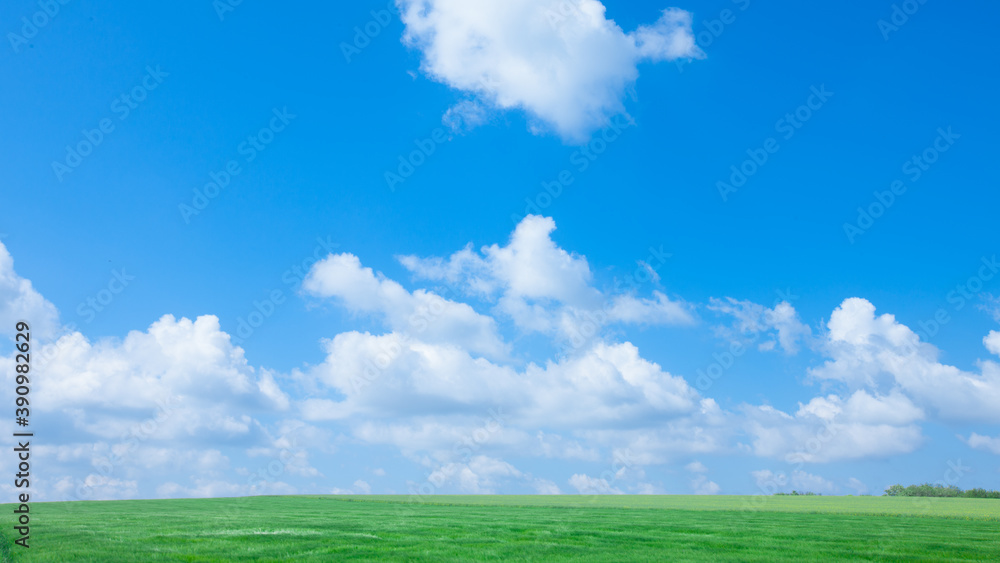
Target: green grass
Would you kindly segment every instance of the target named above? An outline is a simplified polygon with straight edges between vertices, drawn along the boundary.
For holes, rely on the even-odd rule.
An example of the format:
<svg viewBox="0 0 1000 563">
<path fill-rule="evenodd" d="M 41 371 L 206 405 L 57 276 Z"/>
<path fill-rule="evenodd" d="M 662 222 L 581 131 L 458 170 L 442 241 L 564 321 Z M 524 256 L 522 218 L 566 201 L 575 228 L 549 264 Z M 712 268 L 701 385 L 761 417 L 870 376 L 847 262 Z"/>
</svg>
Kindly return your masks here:
<svg viewBox="0 0 1000 563">
<path fill-rule="evenodd" d="M 419 504 L 472 505 L 490 506 L 608 508 L 744 511 L 793 512 L 869 515 L 925 516 L 1000 521 L 1000 502 L 993 499 L 933 498 L 864 496 L 860 497 L 832 496 L 735 496 L 713 495 L 694 496 L 684 495 L 505 495 L 440 495 L 426 496 L 419 500 Z M 372 502 L 402 502 L 408 505 L 408 497 L 373 495 L 367 496 L 355 495 L 331 498 Z"/>
<path fill-rule="evenodd" d="M 375 496 L 300 496 L 232 499 L 124 501 L 32 504 L 31 550 L 10 546 L 16 561 L 275 561 L 293 559 L 300 561 L 788 561 L 817 560 L 892 561 L 1000 561 L 1000 501 L 984 499 L 857 497 L 525 496 L 434 496 L 412 504 L 407 497 Z M 3 532 L 9 547 L 13 534 L 12 505 L 3 505 Z"/>
</svg>

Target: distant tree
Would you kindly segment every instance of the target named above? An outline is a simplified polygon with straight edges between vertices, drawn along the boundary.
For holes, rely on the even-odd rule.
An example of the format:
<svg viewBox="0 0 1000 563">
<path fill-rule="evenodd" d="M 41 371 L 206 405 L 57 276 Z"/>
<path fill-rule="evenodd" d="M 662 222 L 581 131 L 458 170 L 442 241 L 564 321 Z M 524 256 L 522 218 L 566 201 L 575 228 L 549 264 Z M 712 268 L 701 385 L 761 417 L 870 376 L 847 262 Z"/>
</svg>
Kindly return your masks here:
<svg viewBox="0 0 1000 563">
<path fill-rule="evenodd" d="M 896 484 L 886 489 L 883 496 L 905 496 L 905 489 L 902 485 Z"/>
</svg>

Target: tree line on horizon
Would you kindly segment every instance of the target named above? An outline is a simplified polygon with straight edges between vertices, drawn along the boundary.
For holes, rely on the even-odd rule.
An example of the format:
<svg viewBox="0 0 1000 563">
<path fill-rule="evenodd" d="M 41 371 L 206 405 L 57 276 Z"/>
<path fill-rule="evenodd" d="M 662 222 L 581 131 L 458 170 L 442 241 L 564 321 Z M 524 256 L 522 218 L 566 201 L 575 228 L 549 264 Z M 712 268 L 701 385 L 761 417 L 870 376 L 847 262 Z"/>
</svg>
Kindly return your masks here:
<svg viewBox="0 0 1000 563">
<path fill-rule="evenodd" d="M 905 487 L 898 484 L 893 485 L 886 489 L 882 496 L 921 497 L 975 498 L 981 498 L 1000 499 L 1000 491 L 975 488 L 967 490 L 963 490 L 953 485 L 947 486 L 926 483 L 919 485 L 912 485 Z"/>
</svg>

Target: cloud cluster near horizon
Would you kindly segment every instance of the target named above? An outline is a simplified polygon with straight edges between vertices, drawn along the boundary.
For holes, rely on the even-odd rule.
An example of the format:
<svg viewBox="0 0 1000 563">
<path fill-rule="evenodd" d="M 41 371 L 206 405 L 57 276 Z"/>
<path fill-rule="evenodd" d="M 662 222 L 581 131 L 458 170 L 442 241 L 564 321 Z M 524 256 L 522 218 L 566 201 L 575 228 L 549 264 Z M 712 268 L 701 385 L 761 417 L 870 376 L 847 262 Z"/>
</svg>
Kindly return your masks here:
<svg viewBox="0 0 1000 563">
<path fill-rule="evenodd" d="M 557 226 L 551 218 L 528 215 L 502 244 L 463 248 L 445 257 L 398 256 L 415 281 L 439 285 L 412 289 L 368 267 L 353 253 L 329 254 L 312 266 L 302 285 L 303 298 L 332 304 L 382 328 L 374 332 L 354 330 L 329 335 L 322 343 L 325 360 L 284 373 L 253 365 L 210 313 L 192 320 L 165 314 L 148 327 L 117 338 L 94 339 L 59 325 L 57 309 L 16 273 L 12 257 L 0 243 L 0 322 L 29 319 L 40 329 L 33 394 L 37 419 L 51 437 L 38 448 L 40 498 L 113 498 L 141 496 L 208 496 L 285 492 L 372 491 L 363 475 L 333 482 L 323 458 L 344 447 L 391 449 L 434 478 L 434 490 L 482 493 L 526 489 L 537 492 L 622 493 L 664 492 L 647 474 L 649 467 L 686 466 L 686 492 L 709 494 L 723 491 L 700 458 L 725 456 L 797 465 L 783 480 L 794 485 L 835 492 L 838 486 L 802 466 L 908 454 L 926 443 L 921 426 L 929 420 L 984 425 L 1000 423 L 1000 366 L 995 359 L 980 359 L 976 373 L 939 362 L 939 350 L 864 298 L 846 298 L 821 328 L 808 327 L 788 301 L 770 307 L 726 297 L 700 305 L 672 295 L 654 279 L 645 295 L 600 290 L 587 257 L 562 248 L 551 237 Z M 794 411 L 784 412 L 764 402 L 725 409 L 691 376 L 649 359 L 625 335 L 631 328 L 651 326 L 714 333 L 722 345 L 754 333 L 762 354 L 778 348 L 790 355 L 806 350 L 822 359 L 802 377 L 825 384 L 825 394 L 805 397 Z M 526 470 L 517 460 L 608 464 L 605 474 Z M 975 433 L 963 440 L 971 448 L 997 452 L 997 439 Z M 280 458 L 281 478 L 255 479 L 254 465 L 268 466 Z M 992 354 L 1000 353 L 998 331 L 990 331 L 981 344 Z M 7 395 L 14 377 L 11 357 L 3 359 Z M 779 475 L 759 470 L 752 475 L 758 481 Z"/>
</svg>

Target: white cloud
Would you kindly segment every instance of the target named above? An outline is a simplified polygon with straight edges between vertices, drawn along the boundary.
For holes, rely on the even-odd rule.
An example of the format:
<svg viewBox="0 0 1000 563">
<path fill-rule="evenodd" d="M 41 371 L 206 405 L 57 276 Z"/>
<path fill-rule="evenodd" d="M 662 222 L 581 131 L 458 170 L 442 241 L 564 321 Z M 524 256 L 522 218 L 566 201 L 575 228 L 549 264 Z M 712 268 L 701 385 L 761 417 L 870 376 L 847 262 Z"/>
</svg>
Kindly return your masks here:
<svg viewBox="0 0 1000 563">
<path fill-rule="evenodd" d="M 773 340 L 765 340 L 759 344 L 760 350 L 772 350 L 777 342 L 787 354 L 797 353 L 800 341 L 809 341 L 811 337 L 811 329 L 801 322 L 795 309 L 787 302 L 783 301 L 770 308 L 746 300 L 740 301 L 732 298 L 720 299 L 712 298 L 708 307 L 710 310 L 733 317 L 735 321 L 733 328 L 722 330 L 722 334 L 731 339 L 745 344 L 759 339 L 764 335 L 770 336 Z"/>
<path fill-rule="evenodd" d="M 626 494 L 621 490 L 612 486 L 605 478 L 594 478 L 584 474 L 575 474 L 570 477 L 568 482 L 580 494 Z"/>
<path fill-rule="evenodd" d="M 832 482 L 820 476 L 812 474 L 799 470 L 792 471 L 791 482 L 792 487 L 798 492 L 830 493 L 835 491 L 836 487 Z"/>
<path fill-rule="evenodd" d="M 663 11 L 661 17 L 651 26 L 641 26 L 632 34 L 634 38 L 641 57 L 650 59 L 655 62 L 685 58 L 698 58 L 703 56 L 695 43 L 695 39 L 691 30 L 692 18 L 690 13 L 676 8 L 670 8 Z"/>
<path fill-rule="evenodd" d="M 359 479 L 354 482 L 351 488 L 347 489 L 343 489 L 335 487 L 331 490 L 329 494 L 338 495 L 366 495 L 371 494 L 371 488 L 370 484 L 363 480 Z"/>
<path fill-rule="evenodd" d="M 633 491 L 634 494 L 647 495 L 666 494 L 662 488 L 652 484 L 653 483 L 637 483 Z"/>
<path fill-rule="evenodd" d="M 550 128 L 567 140 L 582 141 L 611 117 L 624 111 L 622 98 L 638 77 L 637 64 L 645 60 L 656 61 L 703 57 L 692 35 L 690 14 L 680 9 L 666 9 L 655 23 L 627 33 L 605 15 L 605 6 L 597 0 L 484 0 L 469 2 L 462 0 L 397 0 L 405 27 L 404 42 L 422 51 L 422 70 L 433 79 L 474 97 L 475 103 L 503 109 L 521 109 L 538 122 L 537 128 Z M 450 113 L 469 114 L 465 109 L 454 110 Z"/>
<path fill-rule="evenodd" d="M 349 311 L 380 315 L 391 329 L 432 342 L 446 342 L 460 345 L 473 352 L 492 357 L 503 357 L 508 349 L 498 334 L 494 319 L 477 314 L 469 305 L 448 300 L 432 292 L 418 290 L 410 293 L 398 283 L 363 267 L 356 256 L 346 253 L 330 255 L 313 266 L 303 282 L 303 290 L 315 296 L 340 299 Z"/>
<path fill-rule="evenodd" d="M 449 463 L 434 470 L 427 478 L 427 482 L 431 484 L 438 490 L 449 485 L 456 486 L 460 492 L 471 494 L 496 494 L 499 488 L 508 480 L 521 478 L 525 476 L 512 465 L 502 460 L 482 455 L 474 456 L 468 463 Z"/>
<path fill-rule="evenodd" d="M 915 423 L 923 418 L 923 412 L 898 391 L 886 396 L 873 396 L 860 389 L 846 400 L 838 396 L 817 397 L 802 405 L 793 416 L 768 406 L 744 407 L 746 429 L 752 438 L 752 451 L 758 456 L 779 458 L 789 462 L 821 463 L 830 461 L 892 456 L 913 451 L 923 443 L 921 428 Z"/>
<path fill-rule="evenodd" d="M 19 276 L 14 269 L 14 261 L 4 244 L 0 241 L 0 335 L 12 336 L 16 333 L 15 326 L 18 321 L 27 321 L 35 338 L 50 339 L 57 335 L 59 328 L 59 315 L 54 305 L 37 292 L 30 281 Z"/>
<path fill-rule="evenodd" d="M 339 334 L 326 344 L 327 357 L 324 363 L 295 374 L 298 379 L 308 382 L 316 382 L 335 393 L 331 399 L 322 398 L 322 388 L 317 391 L 317 397 L 302 404 L 306 419 L 323 420 L 345 419 L 353 416 L 372 417 L 402 417 L 422 415 L 445 415 L 477 406 L 482 413 L 498 404 L 523 404 L 527 399 L 523 379 L 511 368 L 474 357 L 463 347 L 444 344 L 436 345 L 402 337 L 394 333 L 378 336 L 367 333 L 348 332 Z"/>
<path fill-rule="evenodd" d="M 875 316 L 873 305 L 861 299 L 848 299 L 832 314 L 825 333 L 814 337 L 787 302 L 768 308 L 748 302 L 717 300 L 710 307 L 734 318 L 737 330 L 766 333 L 787 352 L 806 341 L 830 360 L 808 373 L 835 387 L 785 413 L 769 406 L 742 405 L 736 412 L 723 411 L 715 401 L 698 393 L 683 377 L 644 357 L 636 345 L 600 332 L 566 355 L 514 356 L 493 317 L 511 321 L 517 331 L 541 333 L 552 345 L 568 339 L 588 316 L 605 315 L 596 325 L 691 323 L 690 307 L 657 290 L 649 298 L 600 292 L 586 257 L 564 250 L 553 241 L 554 221 L 531 215 L 517 226 L 508 244 L 461 250 L 447 258 L 400 258 L 416 278 L 443 281 L 458 288 L 445 299 L 424 289 L 410 290 L 365 266 L 353 254 L 333 254 L 313 266 L 303 290 L 384 322 L 386 333 L 345 331 L 323 341 L 325 360 L 285 375 L 251 365 L 212 315 L 191 319 L 166 316 L 121 338 L 90 339 L 79 332 L 65 332 L 58 340 L 37 346 L 46 373 L 33 390 L 42 430 L 50 437 L 36 452 L 49 474 L 40 476 L 42 498 L 57 500 L 83 487 L 95 498 L 130 498 L 143 495 L 202 496 L 286 493 L 320 485 L 327 491 L 340 475 L 325 476 L 317 469 L 340 447 L 388 446 L 397 449 L 439 488 L 471 493 L 503 492 L 512 487 L 556 495 L 561 489 L 546 476 L 522 471 L 502 459 L 615 460 L 613 471 L 596 478 L 574 473 L 570 488 L 584 494 L 659 491 L 645 480 L 644 466 L 669 463 L 685 467 L 691 492 L 714 495 L 722 490 L 697 457 L 740 452 L 797 463 L 816 463 L 885 457 L 912 452 L 924 442 L 920 422 L 935 414 L 986 421 L 994 420 L 1000 365 L 982 360 L 982 376 L 937 363 L 937 351 L 889 315 Z M 797 469 L 788 476 L 757 472 L 755 479 L 823 493 L 837 489 L 830 481 Z M 18 301 L 49 304 L 0 260 Z M 1000 439 L 973 433 L 965 442 L 972 447 L 1000 453 Z M 4 360 L 0 370 L 12 390 L 12 362 Z M 347 491 L 357 494 L 372 491 L 360 478 Z M 470 295 L 488 314 L 458 300 Z M 983 342 L 993 352 L 995 330 Z"/>
<path fill-rule="evenodd" d="M 847 483 L 847 487 L 855 491 L 856 494 L 861 495 L 865 495 L 869 494 L 869 489 L 867 485 L 855 477 L 851 477 Z"/>
<path fill-rule="evenodd" d="M 592 274 L 586 258 L 569 252 L 557 246 L 550 236 L 557 226 L 552 218 L 529 215 L 520 222 L 511 236 L 508 246 L 502 247 L 495 244 L 484 249 L 485 261 L 497 282 L 502 286 L 505 296 L 538 300 L 552 300 L 579 306 L 590 304 L 598 298 L 598 292 L 589 285 L 592 279 Z"/>
<path fill-rule="evenodd" d="M 553 433 L 549 433 L 539 430 L 536 434 L 537 444 L 541 455 L 547 458 L 553 458 L 570 459 L 588 461 L 599 461 L 601 458 L 601 454 L 597 448 L 591 447 L 586 447 L 577 440 L 567 440 L 561 435 Z"/>
<path fill-rule="evenodd" d="M 280 410 L 288 407 L 288 398 L 277 386 L 270 372 L 262 371 L 259 376 L 246 361 L 242 349 L 231 344 L 229 335 L 221 331 L 216 316 L 202 316 L 194 321 L 165 315 L 144 332 L 132 331 L 121 341 L 110 339 L 92 342 L 78 332 L 64 335 L 56 342 L 44 345 L 38 355 L 49 358 L 45 365 L 46 377 L 36 380 L 37 409 L 42 412 L 64 411 L 77 414 L 76 421 L 82 427 L 104 427 L 106 436 L 120 435 L 122 429 L 114 422 L 122 411 L 143 411 L 149 417 L 165 418 L 160 430 L 188 435 L 197 430 L 246 433 L 250 419 L 226 413 L 226 403 L 249 409 L 258 408 Z M 13 367 L 5 373 L 11 382 L 14 377 Z M 183 416 L 172 416 L 173 411 L 183 411 Z M 119 419 L 130 421 L 136 417 L 128 416 Z M 157 415 L 164 410 L 166 417 Z"/>
<path fill-rule="evenodd" d="M 305 419 L 350 421 L 354 438 L 370 443 L 394 444 L 412 455 L 421 450 L 447 462 L 450 443 L 476 429 L 468 413 L 485 413 L 499 405 L 507 405 L 508 415 L 518 422 L 495 435 L 495 447 L 520 447 L 543 456 L 591 460 L 599 456 L 596 449 L 551 433 L 539 433 L 540 429 L 582 431 L 611 426 L 621 432 L 645 428 L 656 420 L 661 425 L 655 437 L 628 436 L 655 457 L 674 451 L 703 451 L 720 441 L 686 417 L 719 418 L 715 402 L 702 400 L 685 380 L 644 359 L 631 343 L 609 343 L 596 338 L 565 358 L 515 367 L 506 361 L 475 357 L 474 330 L 437 332 L 434 318 L 422 334 L 344 332 L 325 342 L 327 357 L 323 364 L 295 371 L 294 378 L 315 394 L 300 404 Z M 519 223 L 508 246 L 487 246 L 480 256 L 468 247 L 446 259 L 403 257 L 399 260 L 420 279 L 433 279 L 460 286 L 465 294 L 498 299 L 497 311 L 505 312 L 504 305 L 519 301 L 547 323 L 576 314 L 604 298 L 591 284 L 592 275 L 586 259 L 558 247 L 549 236 L 556 226 L 551 219 L 532 216 Z M 304 288 L 316 295 L 338 297 L 350 310 L 379 312 L 402 319 L 406 316 L 392 310 L 412 311 L 408 303 L 420 291 L 409 293 L 401 285 L 367 269 L 352 255 L 330 255 L 309 273 Z M 633 321 L 659 322 L 685 313 L 658 291 L 655 300 L 612 300 L 617 316 Z M 515 325 L 527 329 L 533 324 L 514 314 Z M 493 319 L 478 316 L 469 308 L 468 319 Z M 402 323 L 389 320 L 389 328 L 398 329 Z M 556 329 L 553 338 L 567 337 Z"/>
<path fill-rule="evenodd" d="M 51 500 L 128 498 L 152 493 L 158 482 L 164 496 L 208 496 L 234 491 L 249 495 L 253 490 L 242 485 L 224 486 L 234 448 L 273 445 L 272 430 L 257 417 L 279 415 L 291 405 L 272 371 L 250 367 L 241 349 L 232 345 L 229 335 L 220 330 L 217 317 L 205 316 L 192 320 L 165 315 L 143 331 L 131 331 L 122 339 L 109 338 L 92 341 L 79 332 L 69 332 L 53 342 L 36 344 L 37 368 L 45 376 L 33 379 L 32 424 L 45 433 L 53 449 L 40 448 L 37 454 L 51 466 L 43 474 L 55 475 L 65 471 L 46 493 Z M 15 376 L 12 362 L 4 361 L 0 372 L 11 385 Z M 202 480 L 185 483 L 176 477 L 193 472 Z M 293 460 L 283 468 L 291 473 L 300 463 Z"/>
<path fill-rule="evenodd" d="M 562 492 L 558 485 L 551 481 L 543 479 L 537 479 L 534 483 L 534 487 L 537 494 L 546 495 L 560 495 Z"/>
<path fill-rule="evenodd" d="M 983 340 L 984 345 L 992 354 L 1000 355 L 1000 331 L 991 331 Z"/>
<path fill-rule="evenodd" d="M 731 448 L 730 443 L 742 425 L 742 421 L 721 410 L 713 399 L 704 398 L 694 408 L 682 416 L 646 418 L 643 423 L 632 428 L 577 430 L 575 434 L 589 445 L 611 448 L 616 459 L 624 460 L 630 466 L 656 465 L 666 463 L 676 463 L 681 459 L 696 455 L 724 452 Z"/>
<path fill-rule="evenodd" d="M 1000 437 L 992 437 L 978 434 L 974 432 L 967 439 L 961 438 L 972 448 L 987 451 L 1000 456 Z"/>
<path fill-rule="evenodd" d="M 401 257 L 399 261 L 419 279 L 443 281 L 461 288 L 466 294 L 495 301 L 495 314 L 511 319 L 520 330 L 558 336 L 578 348 L 596 334 L 601 327 L 614 323 L 652 325 L 689 324 L 694 322 L 687 305 L 670 299 L 661 291 L 653 291 L 653 299 L 638 298 L 627 294 L 606 294 L 593 287 L 593 274 L 586 258 L 561 249 L 550 237 L 556 226 L 552 218 L 529 215 L 517 225 L 507 246 L 492 245 L 483 248 L 480 255 L 468 246 L 446 259 L 409 256 Z"/>
<path fill-rule="evenodd" d="M 669 299 L 666 295 L 659 291 L 653 291 L 654 299 L 640 299 L 630 295 L 622 295 L 614 297 L 611 308 L 607 312 L 610 321 L 615 322 L 644 325 L 677 324 L 690 324 L 693 320 L 688 310 L 683 304 Z"/>
<path fill-rule="evenodd" d="M 686 470 L 693 473 L 707 473 L 708 469 L 705 465 L 698 461 L 694 461 L 685 466 Z"/>
<path fill-rule="evenodd" d="M 540 365 L 530 363 L 521 371 L 472 356 L 460 347 L 428 344 L 414 340 L 404 342 L 394 334 L 380 336 L 352 332 L 340 334 L 328 343 L 326 360 L 320 365 L 297 374 L 298 379 L 320 382 L 335 393 L 331 399 L 318 396 L 303 403 L 303 415 L 310 420 L 343 419 L 354 417 L 406 420 L 422 416 L 444 416 L 470 412 L 485 413 L 499 405 L 511 405 L 509 415 L 528 428 L 589 428 L 611 423 L 624 428 L 642 426 L 653 420 L 665 420 L 695 412 L 699 407 L 699 396 L 683 378 L 666 373 L 660 366 L 642 358 L 637 348 L 629 343 L 611 344 L 600 342 L 579 355 Z"/>
<path fill-rule="evenodd" d="M 87 488 L 93 500 L 112 500 L 133 499 L 139 496 L 138 480 L 124 480 L 97 474 L 90 474 L 83 478 L 81 485 Z M 55 483 L 52 489 L 57 498 L 71 498 L 79 486 L 72 477 L 67 476 Z"/>
<path fill-rule="evenodd" d="M 772 494 L 781 490 L 787 485 L 788 481 L 787 476 L 783 473 L 776 473 L 770 470 L 757 470 L 750 473 L 758 489 L 768 494 Z"/>
<path fill-rule="evenodd" d="M 994 296 L 991 294 L 981 296 L 983 303 L 979 304 L 978 308 L 990 314 L 996 322 L 1000 323 L 1000 296 Z"/>
<path fill-rule="evenodd" d="M 1000 377 L 1000 365 L 988 361 L 980 362 L 981 374 L 970 373 L 938 362 L 939 351 L 932 345 L 921 342 L 919 336 L 889 314 L 875 316 L 875 307 L 865 299 L 850 298 L 834 311 L 828 324 L 829 332 L 825 346 L 826 353 L 831 359 L 821 366 L 810 371 L 811 376 L 818 379 L 840 381 L 852 388 L 866 387 L 876 389 L 896 386 L 914 400 L 917 404 L 936 411 L 940 417 L 949 420 L 988 422 L 1000 421 Z"/>
<path fill-rule="evenodd" d="M 717 494 L 721 491 L 721 487 L 716 483 L 709 480 L 705 475 L 697 475 L 691 482 L 691 486 L 695 495 L 712 495 Z"/>
<path fill-rule="evenodd" d="M 471 100 L 463 100 L 446 111 L 442 118 L 443 124 L 456 133 L 465 133 L 487 122 L 489 118 L 489 110 L 481 103 Z"/>
<path fill-rule="evenodd" d="M 286 495 L 295 494 L 299 491 L 293 486 L 283 481 L 260 481 L 254 486 L 220 480 L 211 480 L 195 478 L 192 486 L 185 486 L 172 481 L 166 482 L 156 488 L 157 495 L 161 498 L 205 498 L 234 497 L 258 495 Z M 106 498 L 100 496 L 96 498 Z"/>
</svg>

